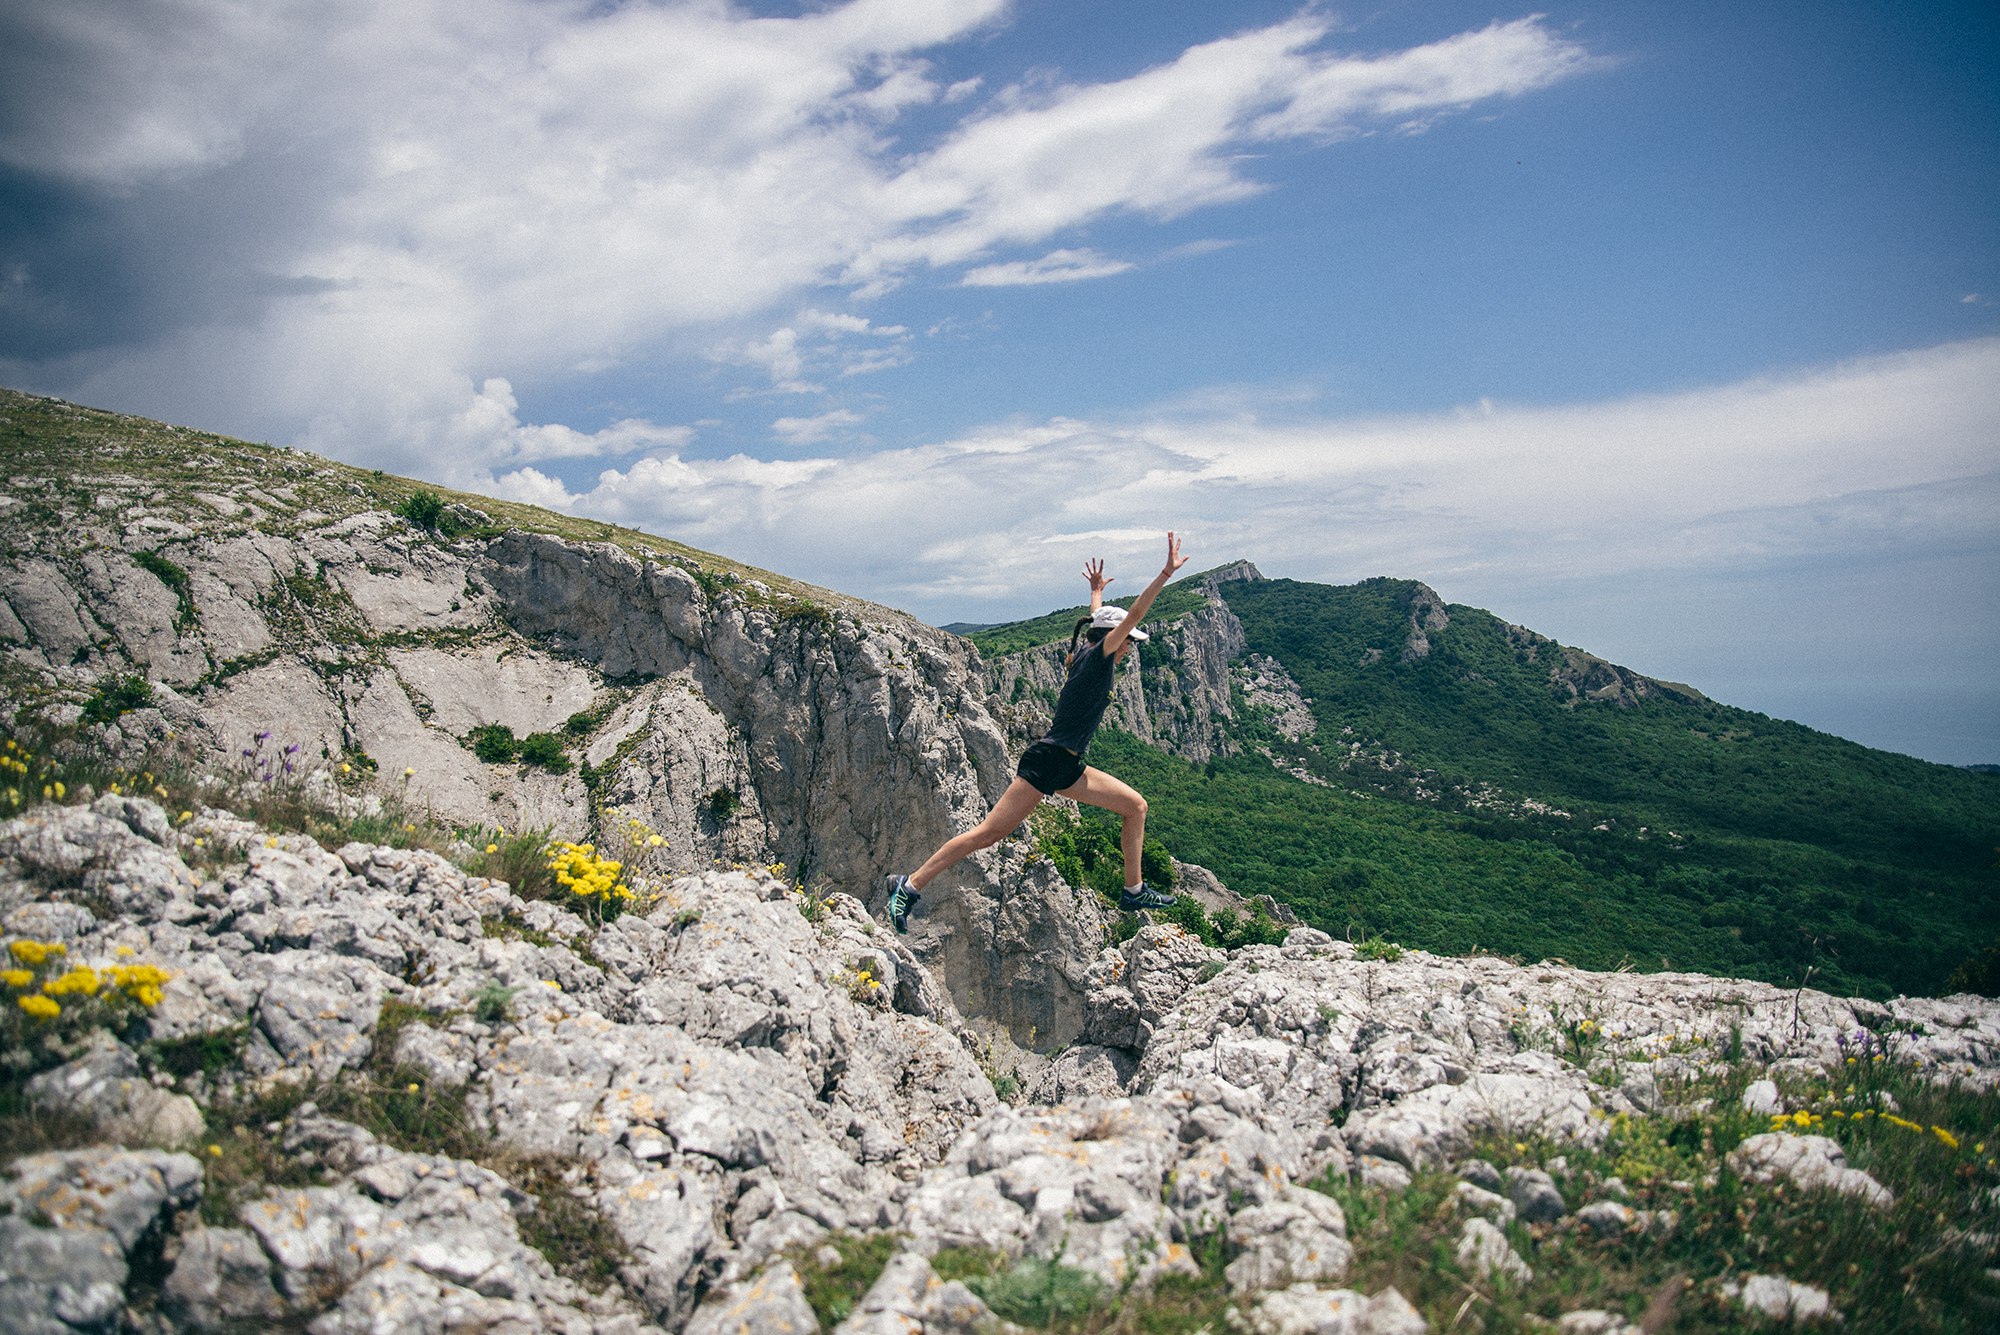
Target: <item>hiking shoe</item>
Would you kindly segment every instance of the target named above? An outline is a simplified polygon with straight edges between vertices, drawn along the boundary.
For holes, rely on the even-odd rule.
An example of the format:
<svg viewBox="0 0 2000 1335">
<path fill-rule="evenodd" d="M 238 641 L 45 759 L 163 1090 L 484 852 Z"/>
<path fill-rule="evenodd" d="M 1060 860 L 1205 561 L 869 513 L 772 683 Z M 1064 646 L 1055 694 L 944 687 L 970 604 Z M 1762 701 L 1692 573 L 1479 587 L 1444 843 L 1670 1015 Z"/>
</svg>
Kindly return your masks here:
<svg viewBox="0 0 2000 1335">
<path fill-rule="evenodd" d="M 1176 896 L 1141 884 L 1137 890 L 1121 890 L 1118 902 L 1121 909 L 1127 912 L 1168 907 L 1174 904 Z"/>
<path fill-rule="evenodd" d="M 898 874 L 886 877 L 885 882 L 889 890 L 888 913 L 897 934 L 906 934 L 908 915 L 912 907 L 921 895 L 911 887 L 908 876 Z"/>
</svg>

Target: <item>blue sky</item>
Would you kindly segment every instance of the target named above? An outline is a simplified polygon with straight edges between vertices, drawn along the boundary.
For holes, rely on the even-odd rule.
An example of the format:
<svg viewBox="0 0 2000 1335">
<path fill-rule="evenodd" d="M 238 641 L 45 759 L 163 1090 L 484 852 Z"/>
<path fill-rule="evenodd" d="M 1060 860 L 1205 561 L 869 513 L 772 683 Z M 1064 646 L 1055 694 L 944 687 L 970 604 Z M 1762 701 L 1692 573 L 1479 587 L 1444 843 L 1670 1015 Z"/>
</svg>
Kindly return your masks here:
<svg viewBox="0 0 2000 1335">
<path fill-rule="evenodd" d="M 1272 574 L 1331 581 L 1402 575 L 1633 667 L 1869 743 L 1958 764 L 2000 753 L 2000 16 L 1992 4 L 1579 3 L 1566 6 L 875 0 L 830 4 L 632 4 L 79 0 L 0 8 L 0 382 L 622 521 L 946 622 L 1005 620 L 1076 600 L 1092 553 L 1136 589 L 1173 526 L 1200 567 L 1246 556 Z"/>
</svg>

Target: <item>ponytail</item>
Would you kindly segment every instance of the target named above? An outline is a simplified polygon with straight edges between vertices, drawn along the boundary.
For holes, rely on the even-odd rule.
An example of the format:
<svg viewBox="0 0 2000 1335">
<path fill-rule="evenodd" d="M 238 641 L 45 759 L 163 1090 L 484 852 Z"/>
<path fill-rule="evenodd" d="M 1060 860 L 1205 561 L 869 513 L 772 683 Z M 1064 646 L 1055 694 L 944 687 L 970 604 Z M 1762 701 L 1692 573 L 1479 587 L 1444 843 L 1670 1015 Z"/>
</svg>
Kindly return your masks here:
<svg viewBox="0 0 2000 1335">
<path fill-rule="evenodd" d="M 1071 665 L 1075 657 L 1079 640 L 1086 627 L 1091 627 L 1090 644 L 1100 643 L 1109 632 L 1109 628 L 1091 628 L 1092 616 L 1086 616 L 1077 620 L 1073 629 L 1069 650 L 1064 661 L 1065 670 Z"/>
<path fill-rule="evenodd" d="M 1071 665 L 1074 659 L 1079 638 L 1085 627 L 1089 625 L 1092 619 L 1089 615 L 1078 619 L 1073 628 L 1069 649 L 1064 661 L 1065 670 Z"/>
</svg>

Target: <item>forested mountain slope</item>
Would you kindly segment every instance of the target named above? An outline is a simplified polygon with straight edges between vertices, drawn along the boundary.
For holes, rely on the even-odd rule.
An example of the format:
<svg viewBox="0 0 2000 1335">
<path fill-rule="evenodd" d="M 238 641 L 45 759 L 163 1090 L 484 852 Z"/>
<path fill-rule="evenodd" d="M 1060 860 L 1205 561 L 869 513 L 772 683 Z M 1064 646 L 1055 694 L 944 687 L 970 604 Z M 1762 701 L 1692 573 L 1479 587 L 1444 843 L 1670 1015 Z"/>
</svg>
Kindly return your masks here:
<svg viewBox="0 0 2000 1335">
<path fill-rule="evenodd" d="M 1152 800 L 1151 830 L 1175 856 L 1210 867 L 1241 893 L 1272 893 L 1335 934 L 1380 935 L 1425 948 L 1563 958 L 1597 967 L 1684 968 L 1885 994 L 1977 984 L 1995 937 L 2000 784 L 1992 777 L 1880 752 L 1789 722 L 1720 704 L 1685 686 L 1649 679 L 1470 607 L 1446 604 L 1417 582 L 1379 578 L 1347 587 L 1241 577 L 1206 585 L 1242 628 L 1228 717 L 1200 765 L 1116 734 L 1099 743 L 1093 758 L 1141 786 Z M 1058 617 L 982 630 L 974 640 L 989 649 L 1015 646 Z"/>
</svg>

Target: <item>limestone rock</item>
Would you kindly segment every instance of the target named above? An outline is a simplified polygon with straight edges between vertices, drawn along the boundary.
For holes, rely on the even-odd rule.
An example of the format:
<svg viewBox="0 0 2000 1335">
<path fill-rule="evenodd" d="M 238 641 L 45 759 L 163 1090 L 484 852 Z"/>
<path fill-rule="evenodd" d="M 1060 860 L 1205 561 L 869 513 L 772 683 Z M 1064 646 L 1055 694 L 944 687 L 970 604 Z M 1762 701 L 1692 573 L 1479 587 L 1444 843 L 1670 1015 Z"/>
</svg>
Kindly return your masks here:
<svg viewBox="0 0 2000 1335">
<path fill-rule="evenodd" d="M 685 1335 L 815 1335 L 820 1329 L 819 1321 L 807 1302 L 799 1276 L 789 1261 L 779 1260 L 754 1277 L 714 1295 L 704 1302 L 685 1327 Z"/>
<path fill-rule="evenodd" d="M 1513 1167 L 1506 1171 L 1507 1192 L 1522 1222 L 1530 1224 L 1553 1222 L 1567 1214 L 1567 1205 L 1549 1173 L 1541 1170 Z"/>
<path fill-rule="evenodd" d="M 1486 1277 L 1500 1277 L 1516 1284 L 1526 1284 L 1534 1278 L 1532 1268 L 1515 1252 L 1500 1229 L 1484 1218 L 1472 1218 L 1464 1222 L 1455 1252 L 1459 1264 L 1471 1273 Z"/>
<path fill-rule="evenodd" d="M 195 1205 L 201 1191 L 201 1168 L 191 1156 L 158 1151 L 94 1148 L 23 1156 L 12 1164 L 9 1178 L 0 1181 L 0 1305 L 9 1329 L 26 1332 L 109 1331 L 119 1329 L 130 1267 L 156 1257 L 175 1216 Z"/>
<path fill-rule="evenodd" d="M 896 1255 L 857 1305 L 854 1313 L 836 1327 L 836 1335 L 906 1335 L 913 1330 L 933 1335 L 1010 1335 L 1018 1328 L 999 1320 L 963 1283 L 941 1281 L 921 1254 L 907 1250 Z"/>
<path fill-rule="evenodd" d="M 1721 1293 L 1747 1310 L 1773 1320 L 1789 1322 L 1839 1320 L 1838 1314 L 1832 1307 L 1829 1295 L 1823 1290 L 1778 1276 L 1758 1274 L 1749 1276 L 1740 1281 L 1727 1281 L 1721 1287 Z"/>
<path fill-rule="evenodd" d="M 107 1037 L 67 1064 L 31 1078 L 25 1089 L 31 1103 L 91 1119 L 107 1139 L 123 1145 L 174 1147 L 200 1136 L 206 1122 L 192 1098 L 159 1089 L 141 1075 L 138 1060 L 129 1047 Z"/>
<path fill-rule="evenodd" d="M 1348 1289 L 1324 1290 L 1310 1284 L 1301 1284 L 1260 1294 L 1244 1312 L 1231 1314 L 1231 1325 L 1246 1335 L 1427 1335 L 1429 1326 L 1401 1293 L 1390 1287 L 1371 1297 Z"/>
<path fill-rule="evenodd" d="M 1788 1181 L 1806 1190 L 1829 1190 L 1859 1197 L 1873 1205 L 1885 1207 L 1893 1203 L 1893 1195 L 1869 1174 L 1847 1166 L 1845 1152 L 1837 1142 L 1822 1136 L 1797 1136 L 1786 1133 L 1766 1133 L 1746 1138 L 1725 1160 L 1731 1170 L 1754 1182 Z"/>
<path fill-rule="evenodd" d="M 1286 1187 L 1272 1201 L 1237 1212 L 1228 1223 L 1229 1238 L 1240 1253 L 1225 1272 L 1232 1288 L 1238 1292 L 1282 1288 L 1302 1282 L 1338 1281 L 1345 1276 L 1353 1252 L 1345 1237 L 1345 1219 L 1338 1205 L 1329 1197 L 1303 1188 Z"/>
</svg>

